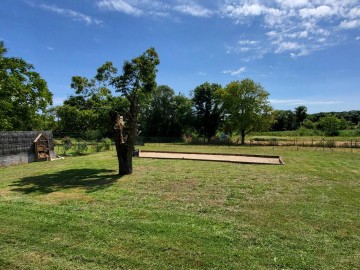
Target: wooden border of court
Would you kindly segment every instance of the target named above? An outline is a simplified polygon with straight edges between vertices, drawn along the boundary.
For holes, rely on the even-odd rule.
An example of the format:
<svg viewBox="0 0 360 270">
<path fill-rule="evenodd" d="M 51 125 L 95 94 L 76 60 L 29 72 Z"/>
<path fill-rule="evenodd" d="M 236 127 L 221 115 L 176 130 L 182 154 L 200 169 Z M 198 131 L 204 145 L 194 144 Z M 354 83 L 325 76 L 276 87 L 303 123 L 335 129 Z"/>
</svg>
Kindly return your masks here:
<svg viewBox="0 0 360 270">
<path fill-rule="evenodd" d="M 151 151 L 139 150 L 138 155 L 141 158 L 164 159 L 192 160 L 203 161 L 227 162 L 231 163 L 248 164 L 274 165 L 283 165 L 285 164 L 281 157 L 282 156 L 264 155 L 258 155 L 236 154 L 225 154 L 211 153 L 189 152 L 177 152 L 155 151 Z"/>
</svg>

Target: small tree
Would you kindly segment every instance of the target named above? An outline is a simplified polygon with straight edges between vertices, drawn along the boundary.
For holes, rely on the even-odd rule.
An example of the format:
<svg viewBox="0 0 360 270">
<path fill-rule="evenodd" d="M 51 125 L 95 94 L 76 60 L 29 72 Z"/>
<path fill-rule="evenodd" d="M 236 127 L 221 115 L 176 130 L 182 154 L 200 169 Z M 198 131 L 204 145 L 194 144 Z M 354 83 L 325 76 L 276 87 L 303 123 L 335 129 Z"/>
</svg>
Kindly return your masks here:
<svg viewBox="0 0 360 270">
<path fill-rule="evenodd" d="M 241 137 L 241 144 L 245 144 L 245 137 L 249 132 L 257 130 L 265 130 L 270 127 L 272 119 L 272 114 L 271 116 L 272 109 L 268 101 L 269 93 L 259 84 L 250 79 L 245 79 L 241 81 L 234 81 L 227 85 L 221 92 L 221 96 L 223 103 L 223 107 L 225 111 L 228 125 L 234 131 L 238 132 Z"/>
<path fill-rule="evenodd" d="M 103 82 L 108 82 L 111 86 L 115 88 L 116 92 L 120 92 L 129 102 L 129 110 L 126 116 L 125 124 L 128 131 L 128 134 L 126 142 L 121 142 L 119 133 L 115 131 L 115 141 L 117 152 L 119 167 L 119 174 L 121 175 L 132 174 L 133 169 L 132 162 L 134 147 L 138 134 L 138 120 L 141 106 L 143 105 L 150 94 L 156 87 L 156 66 L 160 63 L 158 55 L 154 48 L 150 48 L 140 56 L 135 58 L 130 61 L 125 61 L 123 65 L 123 71 L 122 75 L 118 75 L 116 69 L 110 61 L 106 63 L 98 69 L 96 79 Z"/>
<path fill-rule="evenodd" d="M 320 118 L 318 124 L 318 128 L 324 132 L 326 136 L 338 136 L 339 134 L 340 127 L 341 123 L 341 120 L 336 117 L 335 115 L 330 114 Z"/>
</svg>

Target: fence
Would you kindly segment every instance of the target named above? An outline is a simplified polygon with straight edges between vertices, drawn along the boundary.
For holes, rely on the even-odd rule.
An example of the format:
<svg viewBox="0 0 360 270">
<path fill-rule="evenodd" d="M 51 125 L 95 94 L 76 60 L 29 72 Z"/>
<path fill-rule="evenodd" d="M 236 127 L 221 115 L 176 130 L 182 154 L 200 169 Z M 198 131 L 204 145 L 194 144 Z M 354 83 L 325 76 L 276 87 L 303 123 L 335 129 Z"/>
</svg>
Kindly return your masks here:
<svg viewBox="0 0 360 270">
<path fill-rule="evenodd" d="M 340 140 L 324 138 L 320 139 L 311 139 L 295 138 L 291 139 L 287 138 L 253 138 L 245 142 L 245 146 L 270 146 L 274 148 L 277 147 L 305 147 L 317 149 L 334 148 L 360 148 L 360 140 Z M 68 149 L 64 149 L 64 145 L 59 138 L 55 144 L 55 150 L 58 155 L 79 155 L 100 152 L 107 149 L 112 151 L 115 147 L 114 142 L 111 141 L 109 146 L 104 146 L 104 141 L 86 141 L 73 139 L 72 146 Z M 138 146 L 144 145 L 148 143 L 156 143 L 179 144 L 202 145 L 212 145 L 235 146 L 240 146 L 239 142 L 235 142 L 228 139 L 213 139 L 209 142 L 201 138 L 184 141 L 184 138 L 172 137 L 139 137 L 136 144 Z"/>
<path fill-rule="evenodd" d="M 281 139 L 277 138 L 261 139 L 253 139 L 248 143 L 252 146 L 262 146 L 266 145 L 275 147 L 276 146 L 287 146 L 304 147 L 325 148 L 360 148 L 360 140 L 346 140 L 324 139 L 326 138 L 318 139 Z"/>
</svg>

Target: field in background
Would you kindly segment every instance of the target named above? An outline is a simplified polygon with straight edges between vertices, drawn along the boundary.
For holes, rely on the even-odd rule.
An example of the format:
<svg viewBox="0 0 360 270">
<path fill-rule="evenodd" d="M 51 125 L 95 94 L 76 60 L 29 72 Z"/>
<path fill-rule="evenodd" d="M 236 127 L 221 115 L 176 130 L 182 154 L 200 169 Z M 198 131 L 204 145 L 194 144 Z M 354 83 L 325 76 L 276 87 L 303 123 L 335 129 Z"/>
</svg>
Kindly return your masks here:
<svg viewBox="0 0 360 270">
<path fill-rule="evenodd" d="M 296 147 L 203 146 L 156 143 L 138 147 L 145 150 L 278 155 L 283 156 L 286 166 L 252 165 L 243 165 L 213 162 L 173 160 L 134 159 L 134 175 L 118 178 L 117 173 L 117 162 L 115 150 L 50 162 L 34 163 L 0 169 L 0 269 L 360 269 L 360 149 L 320 149 Z"/>
</svg>

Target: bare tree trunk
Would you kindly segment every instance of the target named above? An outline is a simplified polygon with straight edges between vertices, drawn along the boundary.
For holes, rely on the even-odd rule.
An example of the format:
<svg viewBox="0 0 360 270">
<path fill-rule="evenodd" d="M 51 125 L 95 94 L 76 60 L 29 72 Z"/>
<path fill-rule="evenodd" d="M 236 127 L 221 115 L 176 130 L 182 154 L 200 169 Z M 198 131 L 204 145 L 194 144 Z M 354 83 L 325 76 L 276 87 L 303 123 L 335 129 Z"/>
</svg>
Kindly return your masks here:
<svg viewBox="0 0 360 270">
<path fill-rule="evenodd" d="M 121 143 L 120 137 L 121 139 L 120 130 L 115 130 L 114 134 L 114 138 L 116 149 L 118 159 L 119 175 L 124 175 L 129 174 L 129 165 L 127 159 L 126 152 L 127 154 L 127 147 L 126 143 L 122 142 Z"/>
<path fill-rule="evenodd" d="M 116 147 L 119 166 L 119 175 L 127 175 L 132 174 L 133 170 L 133 163 L 132 161 L 135 148 L 135 144 L 137 137 L 138 133 L 137 126 L 138 111 L 139 111 L 138 105 L 136 101 L 132 101 L 130 105 L 129 119 L 127 124 L 128 130 L 128 134 L 126 142 L 123 142 L 121 138 L 123 138 L 122 130 L 121 128 L 117 129 L 115 127 L 115 143 Z"/>
<path fill-rule="evenodd" d="M 246 134 L 245 130 L 241 130 L 241 145 L 245 145 L 245 138 Z"/>
</svg>

